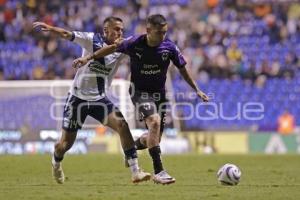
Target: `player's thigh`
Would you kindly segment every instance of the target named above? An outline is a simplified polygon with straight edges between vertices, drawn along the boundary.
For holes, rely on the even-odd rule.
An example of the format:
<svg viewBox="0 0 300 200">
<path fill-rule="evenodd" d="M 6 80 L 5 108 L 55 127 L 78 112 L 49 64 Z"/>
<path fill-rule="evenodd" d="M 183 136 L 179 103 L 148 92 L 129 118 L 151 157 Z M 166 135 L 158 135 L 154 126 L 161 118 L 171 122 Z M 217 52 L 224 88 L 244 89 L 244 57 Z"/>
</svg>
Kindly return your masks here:
<svg viewBox="0 0 300 200">
<path fill-rule="evenodd" d="M 89 113 L 88 114 L 98 121 L 104 125 L 107 125 L 110 118 L 115 117 L 116 119 L 115 113 L 120 111 L 119 110 L 107 97 L 104 98 L 99 100 L 90 105 Z"/>
<path fill-rule="evenodd" d="M 75 96 L 71 95 L 69 95 L 66 101 L 64 108 L 63 115 L 63 119 L 62 126 L 63 130 L 64 130 L 68 132 L 72 132 L 76 131 L 76 133 L 78 129 L 81 129 L 84 122 L 87 116 L 88 112 L 88 102 L 85 101 L 80 99 Z"/>
<path fill-rule="evenodd" d="M 137 93 L 132 97 L 132 101 L 139 115 L 139 119 L 142 120 L 144 120 L 150 116 L 151 116 L 154 114 L 158 113 L 158 110 L 156 106 L 155 101 L 151 96 L 150 93 L 148 96 L 147 93 Z"/>
</svg>

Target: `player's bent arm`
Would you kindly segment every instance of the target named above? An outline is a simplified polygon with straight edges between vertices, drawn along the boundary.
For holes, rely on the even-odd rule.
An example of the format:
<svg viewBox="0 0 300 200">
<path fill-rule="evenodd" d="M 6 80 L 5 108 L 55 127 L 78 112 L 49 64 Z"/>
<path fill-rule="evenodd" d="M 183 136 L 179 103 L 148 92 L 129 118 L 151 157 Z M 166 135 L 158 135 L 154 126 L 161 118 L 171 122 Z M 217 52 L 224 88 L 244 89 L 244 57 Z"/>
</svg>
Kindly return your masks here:
<svg viewBox="0 0 300 200">
<path fill-rule="evenodd" d="M 199 89 L 197 85 L 190 75 L 186 68 L 187 67 L 183 67 L 179 69 L 179 71 L 181 75 L 184 79 L 195 91 L 202 100 L 206 102 L 209 100 L 208 96 L 203 92 Z"/>
<path fill-rule="evenodd" d="M 113 44 L 108 46 L 103 47 L 92 54 L 79 58 L 75 59 L 73 62 L 72 66 L 75 68 L 79 68 L 83 66 L 89 62 L 91 60 L 100 58 L 108 55 L 115 52 L 117 48 L 117 44 Z"/>
<path fill-rule="evenodd" d="M 113 53 L 116 52 L 117 46 L 117 44 L 114 44 L 110 45 L 103 47 L 92 54 L 87 56 L 87 60 L 89 61 L 89 60 L 101 58 L 108 55 Z"/>
</svg>

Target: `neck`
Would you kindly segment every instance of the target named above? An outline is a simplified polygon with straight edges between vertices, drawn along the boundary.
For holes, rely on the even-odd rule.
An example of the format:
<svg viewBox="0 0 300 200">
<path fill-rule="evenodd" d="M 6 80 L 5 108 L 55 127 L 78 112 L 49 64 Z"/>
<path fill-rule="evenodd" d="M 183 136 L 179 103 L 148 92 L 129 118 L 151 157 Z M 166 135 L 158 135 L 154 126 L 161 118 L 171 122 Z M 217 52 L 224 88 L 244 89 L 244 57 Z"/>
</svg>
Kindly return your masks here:
<svg viewBox="0 0 300 200">
<path fill-rule="evenodd" d="M 104 33 L 103 38 L 106 44 L 110 45 L 111 44 L 115 42 L 113 41 L 108 40 L 108 39 Z"/>
<path fill-rule="evenodd" d="M 151 47 L 155 47 L 159 45 L 160 44 L 154 43 L 156 42 L 151 41 L 148 35 L 146 35 L 147 41 L 147 45 Z"/>
</svg>

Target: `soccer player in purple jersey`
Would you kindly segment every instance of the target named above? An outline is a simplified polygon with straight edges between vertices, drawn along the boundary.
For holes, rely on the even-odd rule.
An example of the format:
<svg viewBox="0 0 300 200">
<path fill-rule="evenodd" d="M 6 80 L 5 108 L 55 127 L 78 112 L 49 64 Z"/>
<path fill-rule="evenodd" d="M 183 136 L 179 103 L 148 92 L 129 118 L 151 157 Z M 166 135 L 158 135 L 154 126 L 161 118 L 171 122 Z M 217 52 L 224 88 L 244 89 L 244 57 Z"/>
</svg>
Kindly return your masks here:
<svg viewBox="0 0 300 200">
<path fill-rule="evenodd" d="M 170 184 L 175 182 L 175 178 L 172 177 L 164 170 L 161 159 L 160 141 L 164 126 L 166 95 L 165 86 L 167 71 L 171 60 L 178 69 L 180 73 L 188 84 L 192 87 L 200 98 L 205 102 L 209 100 L 208 96 L 200 90 L 185 68 L 186 62 L 177 46 L 170 40 L 166 38 L 168 27 L 167 22 L 164 16 L 158 14 L 147 17 L 147 34 L 134 37 L 130 37 L 124 40 L 103 48 L 88 56 L 74 60 L 73 65 L 75 68 L 80 67 L 85 64 L 90 60 L 102 57 L 115 52 L 119 52 L 127 54 L 130 58 L 131 76 L 131 86 L 130 91 L 133 103 L 139 111 L 140 116 L 145 122 L 149 132 L 136 140 L 136 145 L 138 149 L 143 149 L 148 148 L 149 153 L 153 160 L 154 174 L 153 179 L 155 183 L 164 184 Z"/>
</svg>

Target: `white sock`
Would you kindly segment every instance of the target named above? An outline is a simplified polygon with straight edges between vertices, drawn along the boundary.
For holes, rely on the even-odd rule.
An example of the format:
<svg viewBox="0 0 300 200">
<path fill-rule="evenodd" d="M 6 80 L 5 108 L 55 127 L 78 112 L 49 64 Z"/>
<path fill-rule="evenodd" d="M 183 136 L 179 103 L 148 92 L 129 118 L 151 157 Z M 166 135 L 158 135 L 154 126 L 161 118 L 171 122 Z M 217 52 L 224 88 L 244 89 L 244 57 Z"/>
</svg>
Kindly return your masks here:
<svg viewBox="0 0 300 200">
<path fill-rule="evenodd" d="M 131 171 L 133 173 L 137 173 L 139 170 L 138 159 L 136 158 L 132 158 L 134 159 L 128 159 L 128 163 Z"/>
</svg>

